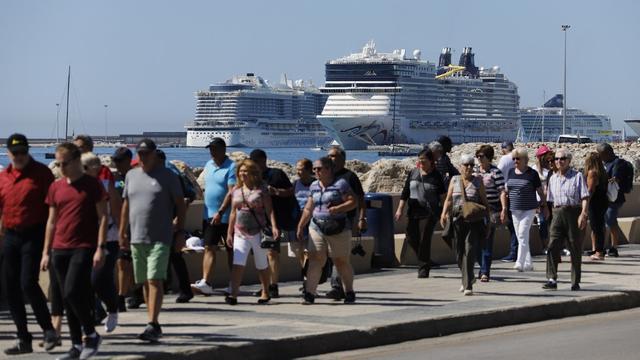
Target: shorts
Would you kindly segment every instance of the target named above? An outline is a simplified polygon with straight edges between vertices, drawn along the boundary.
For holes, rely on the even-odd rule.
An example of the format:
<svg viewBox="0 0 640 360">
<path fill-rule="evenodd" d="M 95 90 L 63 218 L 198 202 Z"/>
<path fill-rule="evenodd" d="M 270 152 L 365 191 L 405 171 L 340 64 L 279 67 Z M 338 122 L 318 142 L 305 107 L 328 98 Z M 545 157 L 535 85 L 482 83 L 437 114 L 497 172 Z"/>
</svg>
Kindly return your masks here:
<svg viewBox="0 0 640 360">
<path fill-rule="evenodd" d="M 148 280 L 166 280 L 167 276 L 167 270 L 171 249 L 169 245 L 158 242 L 151 244 L 131 244 L 131 253 L 133 262 L 134 278 L 136 284 L 142 284 Z"/>
<path fill-rule="evenodd" d="M 619 225 L 617 220 L 618 216 L 618 211 L 622 204 L 610 203 L 609 204 L 605 214 L 605 218 L 606 226 L 609 228 Z"/>
<path fill-rule="evenodd" d="M 233 253 L 233 265 L 246 266 L 246 264 L 249 253 L 253 250 L 255 266 L 257 270 L 265 270 L 268 266 L 267 249 L 261 248 L 261 234 L 260 232 L 254 235 L 243 234 L 236 230 L 234 234 Z"/>
<path fill-rule="evenodd" d="M 327 251 L 330 258 L 337 258 L 344 257 L 349 258 L 351 249 L 351 240 L 352 234 L 350 228 L 338 234 L 332 235 L 325 235 L 321 233 L 312 226 L 309 227 L 310 240 L 308 243 L 308 248 L 309 252 L 316 252 Z"/>
<path fill-rule="evenodd" d="M 215 225 L 210 224 L 211 219 L 206 219 L 208 220 L 203 220 L 203 238 L 205 247 L 217 247 L 221 242 L 227 248 L 226 242 L 228 227 L 228 223 L 223 223 Z"/>
</svg>

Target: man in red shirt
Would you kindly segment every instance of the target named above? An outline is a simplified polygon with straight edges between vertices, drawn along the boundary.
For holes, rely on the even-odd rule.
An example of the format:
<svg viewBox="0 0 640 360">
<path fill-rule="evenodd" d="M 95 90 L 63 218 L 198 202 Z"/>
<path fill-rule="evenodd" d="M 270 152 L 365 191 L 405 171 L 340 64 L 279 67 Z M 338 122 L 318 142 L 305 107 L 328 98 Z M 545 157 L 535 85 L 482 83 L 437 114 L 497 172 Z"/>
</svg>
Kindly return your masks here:
<svg viewBox="0 0 640 360">
<path fill-rule="evenodd" d="M 41 265 L 42 270 L 47 270 L 49 265 L 49 250 L 51 249 L 51 264 L 64 300 L 72 346 L 66 357 L 70 359 L 86 359 L 98 353 L 101 337 L 96 333 L 93 315 L 94 299 L 91 283 L 92 269 L 101 266 L 104 260 L 104 251 L 108 224 L 106 200 L 107 196 L 103 186 L 98 180 L 84 173 L 78 147 L 71 143 L 63 143 L 56 148 L 56 164 L 60 169 L 63 177 L 51 185 L 45 202 L 49 205 L 49 215 L 47 223 Z M 85 337 L 83 341 L 83 330 Z"/>
<path fill-rule="evenodd" d="M 12 134 L 7 141 L 8 156 L 11 162 L 5 171 L 0 173 L 0 215 L 2 219 L 1 231 L 5 233 L 3 247 L 4 254 L 3 273 L 3 281 L 6 285 L 8 305 L 16 327 L 18 340 L 16 345 L 3 351 L 8 355 L 32 353 L 32 337 L 27 328 L 24 293 L 29 300 L 38 323 L 45 333 L 44 347 L 48 352 L 56 346 L 57 336 L 52 325 L 50 315 L 45 296 L 38 283 L 40 258 L 42 253 L 47 213 L 47 208 L 44 202 L 48 190 L 54 178 L 48 167 L 34 160 L 28 153 L 29 147 L 27 138 L 21 134 Z"/>
</svg>

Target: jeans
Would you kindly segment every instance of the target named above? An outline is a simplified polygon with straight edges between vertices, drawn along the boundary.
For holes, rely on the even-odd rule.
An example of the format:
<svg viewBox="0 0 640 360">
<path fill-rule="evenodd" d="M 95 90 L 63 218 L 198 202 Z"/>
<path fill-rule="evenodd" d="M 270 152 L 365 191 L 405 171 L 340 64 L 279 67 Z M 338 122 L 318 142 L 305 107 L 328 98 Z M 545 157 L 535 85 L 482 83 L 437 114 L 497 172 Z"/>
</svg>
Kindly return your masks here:
<svg viewBox="0 0 640 360">
<path fill-rule="evenodd" d="M 117 300 L 117 293 L 115 285 L 114 270 L 119 251 L 119 245 L 117 241 L 111 241 L 106 243 L 106 254 L 104 264 L 100 268 L 93 271 L 92 281 L 92 285 L 99 300 L 103 302 L 106 305 L 108 313 L 118 313 Z"/>
<path fill-rule="evenodd" d="M 518 250 L 516 262 L 516 266 L 526 269 L 532 267 L 532 263 L 529 240 L 530 238 L 530 230 L 535 214 L 535 209 L 530 210 L 512 210 L 512 219 L 518 240 Z"/>
<path fill-rule="evenodd" d="M 59 286 L 63 297 L 69 330 L 72 344 L 82 344 L 82 333 L 89 336 L 95 332 L 93 312 L 94 304 L 93 290 L 91 284 L 91 280 L 93 260 L 95 249 L 91 248 L 77 248 L 75 249 L 52 250 L 52 259 L 53 269 L 56 273 Z"/>
<path fill-rule="evenodd" d="M 490 276 L 490 272 L 492 263 L 493 253 L 493 246 L 495 234 L 496 227 L 496 223 L 491 223 L 490 228 L 490 233 L 488 238 L 486 238 L 482 245 L 477 252 L 477 260 L 480 267 L 480 276 L 485 275 Z"/>
<path fill-rule="evenodd" d="M 6 286 L 7 294 L 6 294 L 10 312 L 17 329 L 18 338 L 30 341 L 31 337 L 27 327 L 27 318 L 23 293 L 28 298 L 38 323 L 44 331 L 53 329 L 45 296 L 38 283 L 40 262 L 42 254 L 44 237 L 44 225 L 38 225 L 21 232 L 17 232 L 7 229 L 4 241 L 3 281 Z"/>
</svg>

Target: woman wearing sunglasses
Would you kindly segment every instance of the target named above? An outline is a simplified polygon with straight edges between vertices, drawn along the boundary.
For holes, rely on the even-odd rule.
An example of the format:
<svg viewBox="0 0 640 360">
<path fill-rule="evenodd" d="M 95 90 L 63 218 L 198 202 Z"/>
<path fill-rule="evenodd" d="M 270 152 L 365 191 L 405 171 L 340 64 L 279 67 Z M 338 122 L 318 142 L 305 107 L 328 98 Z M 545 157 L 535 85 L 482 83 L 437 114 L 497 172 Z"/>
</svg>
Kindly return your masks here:
<svg viewBox="0 0 640 360">
<path fill-rule="evenodd" d="M 516 262 L 513 268 L 519 271 L 533 271 L 529 242 L 529 231 L 538 208 L 542 206 L 542 214 L 547 219 L 549 215 L 549 210 L 546 203 L 546 198 L 538 172 L 528 166 L 528 154 L 526 149 L 519 148 L 512 151 L 512 157 L 516 165 L 509 173 L 506 185 L 506 192 L 503 193 L 505 204 L 507 197 L 509 202 L 509 209 L 512 214 L 512 219 L 518 240 L 518 252 Z M 501 220 L 506 222 L 507 209 L 503 208 L 501 215 Z M 541 200 L 536 199 L 536 193 Z"/>
</svg>

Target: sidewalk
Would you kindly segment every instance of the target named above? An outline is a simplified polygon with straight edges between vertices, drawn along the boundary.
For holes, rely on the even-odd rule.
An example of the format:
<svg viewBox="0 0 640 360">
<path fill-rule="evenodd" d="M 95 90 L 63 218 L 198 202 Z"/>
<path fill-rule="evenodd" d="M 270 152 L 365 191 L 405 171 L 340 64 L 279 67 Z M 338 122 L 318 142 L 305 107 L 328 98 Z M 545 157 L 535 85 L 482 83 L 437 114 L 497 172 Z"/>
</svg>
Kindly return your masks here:
<svg viewBox="0 0 640 360">
<path fill-rule="evenodd" d="M 134 338 L 146 324 L 146 312 L 144 308 L 121 314 L 119 326 L 113 334 L 105 334 L 101 326 L 97 328 L 104 338 L 99 358 L 121 357 L 132 358 L 177 359 L 189 356 L 196 359 L 227 358 L 260 359 L 271 358 L 282 359 L 392 343 L 471 330 L 621 309 L 640 306 L 640 244 L 620 247 L 620 257 L 596 263 L 583 256 L 582 291 L 570 292 L 569 258 L 564 257 L 560 269 L 559 290 L 550 292 L 541 290 L 541 286 L 545 280 L 545 257 L 535 257 L 535 272 L 519 273 L 511 269 L 511 263 L 494 262 L 491 283 L 476 283 L 473 296 L 464 296 L 459 292 L 460 274 L 457 268 L 450 266 L 432 270 L 430 279 L 417 279 L 415 268 L 393 269 L 356 277 L 357 305 L 345 305 L 319 297 L 313 306 L 299 306 L 298 283 L 281 284 L 281 297 L 267 306 L 256 305 L 256 299 L 248 294 L 257 286 L 244 287 L 244 296 L 239 297 L 239 305 L 233 307 L 225 304 L 222 296 L 196 297 L 188 304 L 175 304 L 173 295 L 166 298 L 160 321 L 163 327 L 164 337 L 159 345 L 146 345 Z M 0 348 L 4 349 L 12 344 L 14 328 L 7 311 L 0 313 Z M 34 342 L 35 353 L 16 358 L 42 359 L 53 358 L 36 345 L 41 336 L 31 316 L 30 328 L 38 338 Z M 68 349 L 70 344 L 65 333 L 62 348 L 57 349 L 57 355 Z M 325 291 L 328 285 L 321 285 L 320 290 Z"/>
</svg>

